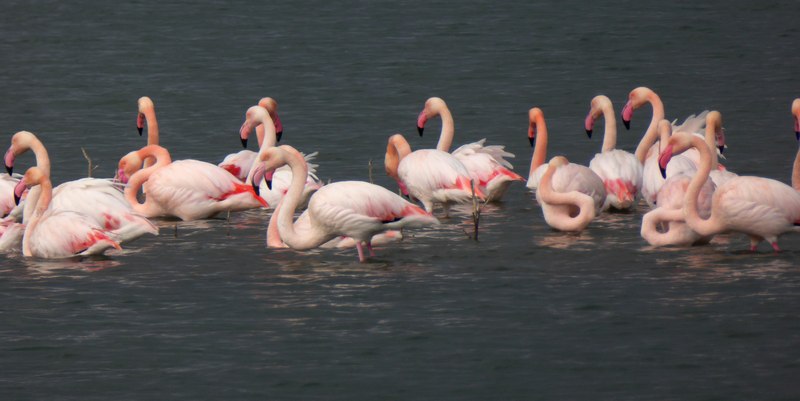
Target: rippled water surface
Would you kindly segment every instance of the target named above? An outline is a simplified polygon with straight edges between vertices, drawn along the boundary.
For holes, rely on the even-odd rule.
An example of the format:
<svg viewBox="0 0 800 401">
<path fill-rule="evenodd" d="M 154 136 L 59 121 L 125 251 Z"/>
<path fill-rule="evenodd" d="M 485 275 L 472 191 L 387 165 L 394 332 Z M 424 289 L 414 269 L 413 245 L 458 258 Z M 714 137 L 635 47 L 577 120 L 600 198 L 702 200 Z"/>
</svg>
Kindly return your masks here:
<svg viewBox="0 0 800 401">
<path fill-rule="evenodd" d="M 638 236 L 642 212 L 603 215 L 579 236 L 549 230 L 531 194 L 519 184 L 509 191 L 504 203 L 485 208 L 478 243 L 467 238 L 472 221 L 467 209 L 457 210 L 437 228 L 408 232 L 404 241 L 376 249 L 377 256 L 360 265 L 353 250 L 290 251 L 264 248 L 267 211 L 251 211 L 199 222 L 158 221 L 162 235 L 143 238 L 107 256 L 54 262 L 0 254 L 0 399 L 518 399 L 652 399 L 663 400 L 798 399 L 800 367 L 800 236 L 784 236 L 779 255 L 764 247 L 752 254 L 743 235 L 719 236 L 710 245 L 688 249 L 653 249 Z M 443 96 L 455 116 L 457 145 L 483 138 L 516 154 L 515 167 L 525 177 L 532 153 L 525 136 L 528 108 L 539 105 L 548 119 L 551 152 L 586 164 L 600 148 L 600 138 L 586 139 L 582 123 L 593 95 L 608 94 L 619 111 L 630 89 L 645 84 L 660 93 L 670 119 L 713 108 L 723 113 L 729 147 L 725 164 L 733 171 L 788 181 L 796 149 L 788 105 L 800 92 L 797 78 L 800 6 L 795 2 L 732 2 L 688 5 L 651 1 L 628 1 L 598 4 L 567 0 L 548 5 L 537 2 L 320 2 L 100 2 L 10 1 L 0 7 L 0 135 L 7 142 L 18 129 L 36 132 L 51 153 L 55 183 L 86 176 L 83 146 L 99 166 L 96 176 L 111 176 L 119 157 L 145 143 L 135 132 L 136 98 L 146 94 L 155 100 L 164 145 L 175 157 L 217 162 L 240 147 L 237 133 L 246 108 L 265 95 L 278 99 L 286 142 L 304 151 L 319 150 L 319 173 L 324 180 L 368 179 L 371 160 L 375 182 L 394 189 L 381 168 L 387 137 L 401 131 L 414 148 L 434 147 L 439 121 L 431 121 L 423 139 L 415 135 L 415 119 L 427 96 Z M 632 151 L 650 119 L 648 107 L 636 112 L 631 131 L 620 131 L 619 147 Z M 34 163 L 31 155 L 18 158 L 19 170 Z"/>
</svg>

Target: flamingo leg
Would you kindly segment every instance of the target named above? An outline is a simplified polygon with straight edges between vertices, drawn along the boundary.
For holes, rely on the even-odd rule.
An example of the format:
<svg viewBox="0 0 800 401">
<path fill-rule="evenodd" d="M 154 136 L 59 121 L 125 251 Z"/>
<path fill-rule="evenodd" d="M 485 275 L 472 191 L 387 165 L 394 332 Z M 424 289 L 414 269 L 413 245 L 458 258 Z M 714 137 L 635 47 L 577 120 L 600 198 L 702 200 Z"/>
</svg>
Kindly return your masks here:
<svg viewBox="0 0 800 401">
<path fill-rule="evenodd" d="M 761 238 L 757 236 L 749 236 L 750 238 L 750 250 L 754 253 L 757 249 L 759 243 L 761 242 L 762 238 Z"/>
<path fill-rule="evenodd" d="M 373 257 L 375 256 L 371 242 L 372 241 L 366 241 L 366 245 L 368 250 L 369 250 L 370 256 Z"/>
<path fill-rule="evenodd" d="M 362 263 L 366 261 L 366 259 L 364 255 L 363 246 L 361 242 L 362 241 L 356 241 L 356 247 L 358 252 L 359 260 Z"/>
</svg>

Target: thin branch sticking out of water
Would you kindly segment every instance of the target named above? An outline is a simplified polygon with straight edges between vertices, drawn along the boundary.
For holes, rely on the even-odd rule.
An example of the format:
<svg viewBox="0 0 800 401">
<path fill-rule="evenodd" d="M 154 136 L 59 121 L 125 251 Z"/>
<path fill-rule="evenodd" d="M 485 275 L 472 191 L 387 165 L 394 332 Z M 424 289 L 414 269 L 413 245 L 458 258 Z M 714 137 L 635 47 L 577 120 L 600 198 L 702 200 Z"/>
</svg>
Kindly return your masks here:
<svg viewBox="0 0 800 401">
<path fill-rule="evenodd" d="M 88 170 L 87 175 L 88 177 L 92 177 L 93 171 L 97 169 L 100 166 L 94 166 L 91 158 L 83 147 L 81 147 L 81 150 L 85 159 L 87 160 L 88 164 Z"/>
</svg>

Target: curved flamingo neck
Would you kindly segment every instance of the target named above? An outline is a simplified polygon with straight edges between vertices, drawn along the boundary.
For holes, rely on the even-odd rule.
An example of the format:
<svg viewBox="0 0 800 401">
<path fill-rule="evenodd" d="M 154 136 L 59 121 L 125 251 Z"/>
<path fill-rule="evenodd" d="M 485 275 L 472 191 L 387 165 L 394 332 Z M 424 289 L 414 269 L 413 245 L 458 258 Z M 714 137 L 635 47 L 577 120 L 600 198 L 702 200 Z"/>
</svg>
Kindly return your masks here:
<svg viewBox="0 0 800 401">
<path fill-rule="evenodd" d="M 698 199 L 701 188 L 708 178 L 711 170 L 711 152 L 704 140 L 696 135 L 687 134 L 690 138 L 691 146 L 698 150 L 700 157 L 700 163 L 697 171 L 690 182 L 685 197 L 684 212 L 686 217 L 686 221 L 694 231 L 701 235 L 706 236 L 718 233 L 722 231 L 724 227 L 722 223 L 715 214 L 715 208 L 712 207 L 711 216 L 706 220 L 699 215 L 698 206 Z"/>
<path fill-rule="evenodd" d="M 436 149 L 441 151 L 448 152 L 452 144 L 454 136 L 454 121 L 451 112 L 445 103 L 443 101 L 439 102 L 435 102 L 432 108 L 432 117 L 436 116 L 440 116 L 442 124 L 439 140 Z"/>
<path fill-rule="evenodd" d="M 711 157 L 711 170 L 718 170 L 718 160 L 716 144 L 717 133 L 722 130 L 721 115 L 717 112 L 710 112 L 706 118 L 706 125 L 704 138 L 707 146 L 709 148 Z"/>
<path fill-rule="evenodd" d="M 558 167 L 551 164 L 541 179 L 538 191 L 542 191 L 540 195 L 543 202 L 550 205 L 556 205 L 575 206 L 580 210 L 577 216 L 571 217 L 567 214 L 548 217 L 548 222 L 554 224 L 559 230 L 568 231 L 578 231 L 582 229 L 595 218 L 595 209 L 593 200 L 587 195 L 577 191 L 572 191 L 565 193 L 556 192 L 552 187 L 552 179 Z"/>
<path fill-rule="evenodd" d="M 159 145 L 159 129 L 157 120 L 154 108 L 149 108 L 144 109 L 143 112 L 147 125 L 148 136 L 147 143 L 149 145 Z"/>
<path fill-rule="evenodd" d="M 171 157 L 166 149 L 157 145 L 149 145 L 136 152 L 141 161 L 150 158 L 155 158 L 155 164 L 138 171 L 131 176 L 124 192 L 125 197 L 135 211 L 149 216 L 155 206 L 149 197 L 145 199 L 145 203 L 140 203 L 137 198 L 137 194 L 143 185 L 155 171 L 171 163 Z"/>
<path fill-rule="evenodd" d="M 259 149 L 258 154 L 259 156 L 263 155 L 266 151 L 268 149 L 276 146 L 277 142 L 277 135 L 274 123 L 269 113 L 263 113 L 260 124 L 256 126 L 256 131 L 259 143 Z M 256 157 L 251 167 L 245 182 L 251 184 L 255 170 L 255 166 L 259 163 L 260 157 Z"/>
<path fill-rule="evenodd" d="M 800 191 L 800 149 L 799 147 L 793 165 L 792 181 L 792 185 L 795 190 Z"/>
<path fill-rule="evenodd" d="M 48 152 L 42 142 L 33 134 L 26 131 L 21 132 L 15 135 L 21 135 L 22 140 L 20 144 L 19 154 L 27 150 L 31 150 L 34 154 L 36 161 L 37 167 L 39 167 L 46 176 L 49 177 L 51 170 L 51 165 Z"/>
<path fill-rule="evenodd" d="M 398 173 L 398 169 L 400 161 L 409 154 L 412 152 L 409 144 L 405 138 L 400 134 L 395 134 L 389 138 L 385 156 L 385 167 L 387 175 L 399 182 L 400 181 Z"/>
<path fill-rule="evenodd" d="M 30 201 L 35 208 L 26 225 L 23 237 L 23 256 L 32 256 L 30 244 L 30 239 L 40 220 L 49 207 L 52 197 L 52 182 L 45 176 L 40 181 L 38 185 L 40 189 L 34 193 L 33 190 L 29 191 L 29 196 L 27 201 Z"/>
<path fill-rule="evenodd" d="M 535 170 L 545 162 L 547 154 L 548 138 L 548 133 L 546 123 L 543 115 L 539 113 L 530 118 L 531 128 L 535 124 L 536 128 L 535 145 L 534 149 L 529 173 L 529 177 L 534 175 Z"/>
<path fill-rule="evenodd" d="M 295 231 L 295 225 L 293 221 L 293 216 L 302 194 L 308 172 L 306 163 L 302 155 L 292 148 L 284 145 L 278 148 L 281 159 L 279 164 L 288 164 L 292 173 L 292 180 L 288 190 L 281 201 L 282 206 L 276 212 L 278 216 L 277 226 L 280 237 L 284 243 L 294 249 L 300 250 L 313 248 L 318 246 L 331 238 L 323 232 L 312 222 L 310 230 L 301 235 Z M 305 213 L 309 213 L 308 209 Z"/>
<path fill-rule="evenodd" d="M 651 104 L 653 112 L 650 124 L 636 149 L 635 156 L 643 164 L 650 147 L 655 143 L 658 136 L 658 124 L 664 117 L 665 113 L 663 104 L 659 96 L 654 92 L 650 90 L 645 96 L 647 101 Z"/>
<path fill-rule="evenodd" d="M 286 246 L 281 239 L 278 227 L 278 216 L 280 212 L 281 208 L 282 202 L 279 202 L 275 208 L 270 218 L 267 230 L 267 234 L 266 243 L 267 247 L 272 248 L 285 248 Z"/>
<path fill-rule="evenodd" d="M 610 102 L 601 102 L 601 109 L 605 120 L 604 131 L 604 136 L 602 148 L 602 152 L 606 152 L 615 149 L 617 140 L 617 132 L 616 117 L 614 113 L 613 107 Z"/>
</svg>

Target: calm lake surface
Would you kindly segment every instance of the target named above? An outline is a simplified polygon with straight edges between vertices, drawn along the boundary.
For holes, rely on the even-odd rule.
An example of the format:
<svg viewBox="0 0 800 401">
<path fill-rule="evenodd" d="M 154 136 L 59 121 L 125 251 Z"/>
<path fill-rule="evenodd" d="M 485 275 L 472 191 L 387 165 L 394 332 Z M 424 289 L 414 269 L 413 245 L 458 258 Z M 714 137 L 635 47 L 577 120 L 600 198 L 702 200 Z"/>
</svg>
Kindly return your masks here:
<svg viewBox="0 0 800 401">
<path fill-rule="evenodd" d="M 459 209 L 438 228 L 408 232 L 405 241 L 378 248 L 368 263 L 358 264 L 355 250 L 292 251 L 267 249 L 264 244 L 268 211 L 252 211 L 200 222 L 158 221 L 162 235 L 143 238 L 105 257 L 58 261 L 31 260 L 16 253 L 0 256 L 0 398 L 4 400 L 210 399 L 465 400 L 669 400 L 800 399 L 800 235 L 781 238 L 782 253 L 775 254 L 765 245 L 753 254 L 744 235 L 719 236 L 708 247 L 653 249 L 639 235 L 642 212 L 603 215 L 579 236 L 549 230 L 531 194 L 521 184 L 512 187 L 504 202 L 484 209 L 479 242 L 468 240 L 469 210 Z M 632 88 L 645 85 L 660 93 L 670 120 L 711 108 L 722 111 L 729 146 L 724 163 L 738 174 L 767 176 L 789 183 L 796 146 L 789 111 L 791 100 L 799 95 L 800 2 L 705 2 L 692 5 L 658 1 L 622 1 L 598 4 L 569 0 L 548 4 L 529 1 L 405 2 L 309 1 L 299 2 L 9 1 L 0 5 L 0 137 L 3 151 L 16 130 L 35 132 L 49 149 L 55 183 L 86 176 L 85 148 L 99 166 L 94 175 L 111 177 L 120 156 L 145 144 L 135 130 L 136 98 L 146 95 L 154 99 L 164 144 L 176 159 L 191 158 L 215 162 L 240 149 L 238 130 L 247 108 L 265 95 L 279 100 L 284 142 L 307 152 L 318 150 L 319 176 L 325 180 L 368 179 L 371 160 L 375 183 L 396 189 L 381 168 L 387 137 L 401 131 L 415 148 L 435 147 L 440 122 L 433 119 L 422 139 L 415 132 L 416 117 L 428 96 L 440 96 L 447 101 L 456 121 L 456 146 L 483 138 L 516 154 L 515 169 L 526 178 L 532 152 L 526 137 L 528 108 L 543 108 L 550 132 L 550 155 L 562 154 L 585 165 L 601 147 L 599 135 L 587 140 L 582 123 L 593 95 L 608 94 L 619 112 Z M 651 118 L 649 107 L 636 111 L 630 132 L 620 127 L 619 147 L 632 151 Z M 32 154 L 18 158 L 17 172 L 33 164 Z"/>
</svg>

